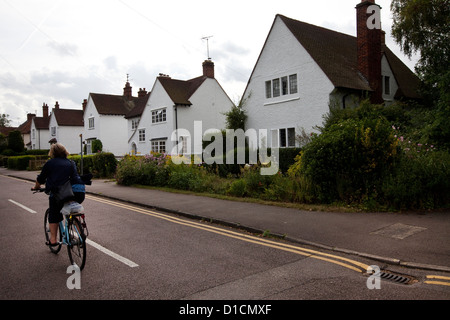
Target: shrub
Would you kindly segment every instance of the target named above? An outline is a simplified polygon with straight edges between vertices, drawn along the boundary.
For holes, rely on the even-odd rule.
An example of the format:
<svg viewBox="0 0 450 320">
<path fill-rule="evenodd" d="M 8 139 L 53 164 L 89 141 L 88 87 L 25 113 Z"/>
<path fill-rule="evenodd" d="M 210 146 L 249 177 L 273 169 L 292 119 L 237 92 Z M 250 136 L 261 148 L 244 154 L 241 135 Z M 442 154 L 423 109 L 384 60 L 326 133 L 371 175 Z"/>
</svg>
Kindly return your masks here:
<svg viewBox="0 0 450 320">
<path fill-rule="evenodd" d="M 113 153 L 98 153 L 93 155 L 83 156 L 83 174 L 89 173 L 93 174 L 94 177 L 99 178 L 110 178 L 114 176 L 116 169 L 117 165 L 117 161 Z M 81 156 L 76 155 L 67 157 L 72 160 L 76 163 L 78 171 L 81 172 Z"/>
<path fill-rule="evenodd" d="M 228 194 L 238 197 L 242 197 L 245 195 L 246 191 L 246 183 L 244 179 L 235 179 L 231 184 L 228 190 Z"/>
<path fill-rule="evenodd" d="M 366 197 L 376 197 L 384 173 L 391 168 L 397 151 L 397 143 L 389 124 L 384 118 L 369 118 L 363 119 L 346 119 L 331 125 L 320 135 L 315 138 L 303 150 L 302 157 L 296 160 L 300 163 L 295 166 L 305 178 L 309 180 L 315 186 L 310 190 L 315 192 L 312 196 L 321 202 L 330 202 L 338 200 L 344 200 L 349 202 L 361 200 Z M 297 174 L 291 170 L 291 174 Z"/>
<path fill-rule="evenodd" d="M 202 191 L 202 180 L 198 168 L 192 167 L 191 165 L 182 164 L 178 165 L 172 165 L 170 171 L 169 175 L 168 186 L 177 189 L 195 191 Z"/>
<path fill-rule="evenodd" d="M 10 132 L 8 136 L 8 148 L 13 150 L 15 152 L 19 153 L 24 151 L 25 147 L 24 148 L 24 143 L 21 132 L 17 130 Z"/>
<path fill-rule="evenodd" d="M 383 183 L 382 189 L 386 205 L 396 209 L 406 209 L 415 208 L 430 209 L 450 204 L 450 153 L 442 151 L 426 151 L 426 149 L 418 152 L 411 149 L 402 154 L 395 168 L 385 179 Z"/>
<path fill-rule="evenodd" d="M 140 184 L 152 186 L 163 186 L 167 185 L 169 170 L 168 168 L 169 164 L 169 159 L 166 155 L 160 154 L 152 154 L 141 157 L 133 156 L 127 156 L 118 163 L 116 173 L 116 178 L 118 183 L 124 185 Z"/>
<path fill-rule="evenodd" d="M 29 162 L 30 160 L 34 160 L 37 158 L 34 156 L 13 156 L 8 158 L 8 163 L 7 165 L 9 169 L 18 170 L 27 170 L 27 169 L 29 166 Z"/>
</svg>

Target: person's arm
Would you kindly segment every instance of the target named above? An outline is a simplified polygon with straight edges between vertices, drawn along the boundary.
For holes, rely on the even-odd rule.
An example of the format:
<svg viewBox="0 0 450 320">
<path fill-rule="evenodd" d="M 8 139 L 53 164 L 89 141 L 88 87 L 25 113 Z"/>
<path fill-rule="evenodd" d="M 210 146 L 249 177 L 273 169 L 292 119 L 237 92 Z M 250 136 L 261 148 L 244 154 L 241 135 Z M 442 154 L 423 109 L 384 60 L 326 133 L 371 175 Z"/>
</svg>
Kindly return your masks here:
<svg viewBox="0 0 450 320">
<path fill-rule="evenodd" d="M 46 162 L 43 167 L 40 174 L 37 177 L 34 188 L 32 189 L 35 190 L 40 189 L 41 185 L 44 184 L 45 184 L 48 174 L 48 162 Z"/>
</svg>

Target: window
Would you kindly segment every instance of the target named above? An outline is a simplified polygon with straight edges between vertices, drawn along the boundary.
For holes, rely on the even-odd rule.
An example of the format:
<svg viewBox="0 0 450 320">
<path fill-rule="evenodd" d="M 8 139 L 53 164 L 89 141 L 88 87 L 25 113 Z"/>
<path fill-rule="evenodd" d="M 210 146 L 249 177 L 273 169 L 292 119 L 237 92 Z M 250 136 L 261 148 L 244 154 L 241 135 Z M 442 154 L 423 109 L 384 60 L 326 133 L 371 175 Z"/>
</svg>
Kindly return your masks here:
<svg viewBox="0 0 450 320">
<path fill-rule="evenodd" d="M 271 98 L 272 96 L 272 82 L 270 81 L 266 81 L 265 84 L 266 94 L 266 98 Z"/>
<path fill-rule="evenodd" d="M 288 79 L 286 76 L 281 78 L 281 83 L 282 95 L 287 95 L 288 93 Z"/>
<path fill-rule="evenodd" d="M 32 139 L 35 139 L 35 129 L 32 129 Z"/>
<path fill-rule="evenodd" d="M 137 128 L 139 124 L 139 119 L 132 119 L 132 130 L 138 129 Z"/>
<path fill-rule="evenodd" d="M 298 93 L 297 74 L 291 74 L 291 75 L 273 79 L 271 80 L 265 81 L 265 91 L 266 99 L 292 94 Z"/>
<path fill-rule="evenodd" d="M 273 86 L 273 97 L 277 97 L 280 96 L 280 79 L 274 79 L 272 80 Z"/>
<path fill-rule="evenodd" d="M 153 110 L 152 113 L 152 123 L 156 123 L 165 122 L 166 120 L 166 110 L 165 108 L 163 109 Z"/>
<path fill-rule="evenodd" d="M 279 129 L 279 146 L 282 147 L 295 147 L 295 128 L 282 128 L 284 129 Z"/>
<path fill-rule="evenodd" d="M 56 127 L 51 127 L 51 136 L 56 136 Z"/>
<path fill-rule="evenodd" d="M 94 118 L 92 117 L 93 118 L 89 118 L 88 121 L 88 127 L 89 129 L 93 129 L 94 127 Z"/>
<path fill-rule="evenodd" d="M 181 150 L 181 154 L 187 154 L 188 152 L 187 144 L 188 140 L 187 141 L 188 137 L 186 136 L 181 136 L 180 138 L 181 142 L 181 146 L 182 146 Z"/>
<path fill-rule="evenodd" d="M 166 140 L 152 140 L 152 152 L 163 153 L 167 152 L 166 151 Z"/>
<path fill-rule="evenodd" d="M 388 76 L 384 76 L 384 94 L 386 95 L 390 95 L 390 77 Z"/>
<path fill-rule="evenodd" d="M 145 129 L 139 129 L 139 142 L 145 142 Z"/>
<path fill-rule="evenodd" d="M 289 86 L 290 94 L 294 94 L 298 92 L 297 85 L 297 74 L 293 74 L 289 76 Z"/>
</svg>

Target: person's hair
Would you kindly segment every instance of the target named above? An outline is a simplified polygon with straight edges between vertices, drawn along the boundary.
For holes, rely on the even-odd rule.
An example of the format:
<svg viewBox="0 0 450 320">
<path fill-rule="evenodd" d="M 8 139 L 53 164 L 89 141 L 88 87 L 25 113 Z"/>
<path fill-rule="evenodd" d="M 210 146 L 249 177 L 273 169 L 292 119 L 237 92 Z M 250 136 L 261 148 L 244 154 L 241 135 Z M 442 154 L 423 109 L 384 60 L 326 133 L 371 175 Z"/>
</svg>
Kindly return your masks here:
<svg viewBox="0 0 450 320">
<path fill-rule="evenodd" d="M 64 158 L 68 158 L 66 157 L 70 154 L 69 153 L 65 147 L 61 144 L 59 143 L 55 143 L 51 145 L 50 150 L 48 155 L 52 158 L 59 158 L 57 157 Z"/>
</svg>

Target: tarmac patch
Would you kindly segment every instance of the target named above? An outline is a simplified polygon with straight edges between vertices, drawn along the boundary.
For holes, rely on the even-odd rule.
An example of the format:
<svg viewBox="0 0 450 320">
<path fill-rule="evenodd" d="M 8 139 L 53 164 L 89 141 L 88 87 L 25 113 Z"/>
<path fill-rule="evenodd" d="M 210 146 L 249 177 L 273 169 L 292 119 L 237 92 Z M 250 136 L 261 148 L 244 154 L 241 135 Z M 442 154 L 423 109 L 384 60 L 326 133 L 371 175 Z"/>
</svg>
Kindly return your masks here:
<svg viewBox="0 0 450 320">
<path fill-rule="evenodd" d="M 427 228 L 402 224 L 401 223 L 397 223 L 380 229 L 370 233 L 373 234 L 380 235 L 402 240 L 403 239 L 419 232 L 426 230 Z"/>
</svg>

